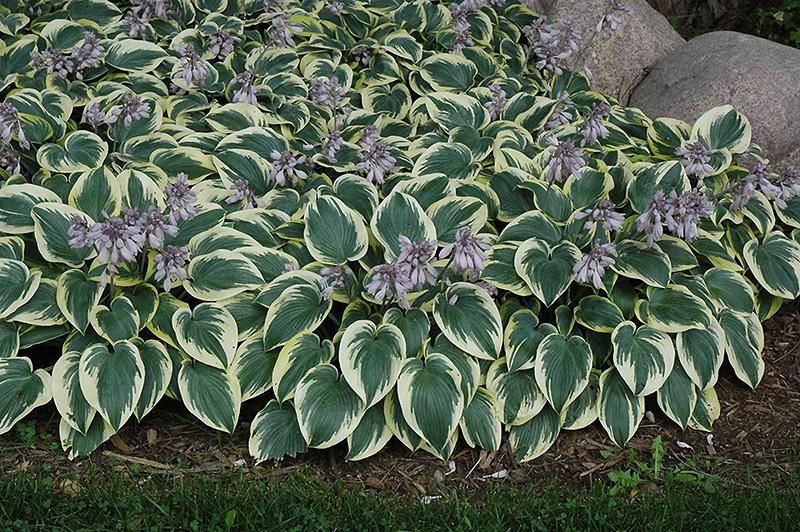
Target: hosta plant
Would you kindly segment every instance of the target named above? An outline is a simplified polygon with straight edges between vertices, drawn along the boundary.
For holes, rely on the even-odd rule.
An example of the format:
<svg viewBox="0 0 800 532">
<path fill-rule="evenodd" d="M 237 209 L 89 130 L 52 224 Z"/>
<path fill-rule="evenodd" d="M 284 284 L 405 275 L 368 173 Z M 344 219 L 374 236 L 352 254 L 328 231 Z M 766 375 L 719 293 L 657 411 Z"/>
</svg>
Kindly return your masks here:
<svg viewBox="0 0 800 532">
<path fill-rule="evenodd" d="M 749 121 L 729 106 L 711 110 L 692 125 L 669 119 L 653 120 L 591 89 L 581 46 L 625 24 L 625 4 L 612 0 L 592 36 L 579 36 L 568 23 L 540 19 L 527 4 L 513 1 L 135 0 L 131 6 L 98 0 L 2 1 L 0 46 L 2 183 L 0 198 L 0 434 L 51 398 L 61 416 L 60 439 L 69 456 L 86 456 L 128 423 L 152 414 L 160 400 L 178 400 L 203 423 L 222 432 L 236 431 L 243 401 L 264 407 L 250 422 L 250 451 L 258 462 L 344 443 L 349 461 L 370 457 L 393 439 L 446 459 L 461 439 L 468 445 L 496 451 L 505 435 L 521 462 L 545 453 L 562 430 L 576 430 L 597 422 L 620 447 L 633 436 L 645 413 L 645 398 L 653 395 L 666 416 L 682 427 L 709 430 L 721 411 L 714 387 L 724 361 L 747 386 L 755 387 L 764 375 L 762 322 L 800 292 L 800 177 L 794 170 L 775 175 L 752 138 Z"/>
</svg>

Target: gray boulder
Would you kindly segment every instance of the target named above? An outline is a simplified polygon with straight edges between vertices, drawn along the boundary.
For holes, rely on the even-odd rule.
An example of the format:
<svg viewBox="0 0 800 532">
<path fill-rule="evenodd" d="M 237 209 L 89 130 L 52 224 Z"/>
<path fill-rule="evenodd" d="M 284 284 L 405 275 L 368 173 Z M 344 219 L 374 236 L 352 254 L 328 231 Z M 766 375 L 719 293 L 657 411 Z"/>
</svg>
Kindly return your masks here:
<svg viewBox="0 0 800 532">
<path fill-rule="evenodd" d="M 666 18 L 654 9 L 644 0 L 626 0 L 626 4 L 631 8 L 632 13 L 623 17 L 623 23 L 616 32 L 591 38 L 608 5 L 608 0 L 540 0 L 531 3 L 539 13 L 557 21 L 571 21 L 584 38 L 584 42 L 592 41 L 582 59 L 584 64 L 590 68 L 593 74 L 593 89 L 619 98 L 622 103 L 626 102 L 631 91 L 647 73 L 648 69 L 685 43 L 684 39 L 674 30 Z"/>
<path fill-rule="evenodd" d="M 720 105 L 729 104 L 749 117 L 753 127 L 754 141 L 762 146 L 772 161 L 781 161 L 800 145 L 800 50 L 755 37 L 734 32 L 715 32 L 696 37 L 664 59 L 633 92 L 629 105 L 641 108 L 649 117 L 673 117 L 692 123 L 707 110 Z"/>
</svg>

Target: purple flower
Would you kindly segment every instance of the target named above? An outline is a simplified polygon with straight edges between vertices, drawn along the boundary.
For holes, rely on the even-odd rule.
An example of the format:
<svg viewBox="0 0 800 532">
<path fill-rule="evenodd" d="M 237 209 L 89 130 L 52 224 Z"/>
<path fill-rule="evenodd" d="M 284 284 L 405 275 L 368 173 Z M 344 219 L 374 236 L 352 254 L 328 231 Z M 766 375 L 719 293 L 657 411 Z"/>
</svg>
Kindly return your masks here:
<svg viewBox="0 0 800 532">
<path fill-rule="evenodd" d="M 168 245 L 165 249 L 157 253 L 154 258 L 156 269 L 154 279 L 159 282 L 163 281 L 163 286 L 165 291 L 169 291 L 174 283 L 180 282 L 187 277 L 185 266 L 189 259 L 189 248 L 185 246 L 177 247 L 179 246 Z"/>
<path fill-rule="evenodd" d="M 147 245 L 153 248 L 159 248 L 163 247 L 167 235 L 174 236 L 179 232 L 177 226 L 169 223 L 164 214 L 155 206 L 150 206 L 140 220 Z"/>
<path fill-rule="evenodd" d="M 586 119 L 583 126 L 582 131 L 587 145 L 594 145 L 601 138 L 605 138 L 609 135 L 609 131 L 606 127 L 604 121 L 611 115 L 611 108 L 606 104 L 601 103 L 594 106 L 590 114 Z"/>
<path fill-rule="evenodd" d="M 77 215 L 73 215 L 72 222 L 68 230 L 68 235 L 70 239 L 67 244 L 74 249 L 81 249 L 93 243 L 92 239 L 89 236 L 89 231 L 91 227 L 87 218 L 84 216 L 76 214 Z"/>
<path fill-rule="evenodd" d="M 282 152 L 274 151 L 271 154 L 273 165 L 272 176 L 280 186 L 286 186 L 288 179 L 294 185 L 307 178 L 309 174 L 297 167 L 306 161 L 306 157 L 302 155 L 298 155 L 288 150 Z"/>
<path fill-rule="evenodd" d="M 575 215 L 576 220 L 588 219 L 583 227 L 587 230 L 593 231 L 598 223 L 602 224 L 603 228 L 609 231 L 616 231 L 621 229 L 625 218 L 623 213 L 615 211 L 615 204 L 607 199 L 599 201 L 596 207 L 587 209 Z"/>
<path fill-rule="evenodd" d="M 0 153 L 0 167 L 6 172 L 10 174 L 16 174 L 21 172 L 21 160 L 20 156 L 10 151 L 3 149 Z"/>
<path fill-rule="evenodd" d="M 439 258 L 446 258 L 453 254 L 453 270 L 457 273 L 476 271 L 481 272 L 484 268 L 486 258 L 485 251 L 491 248 L 491 244 L 472 234 L 472 228 L 465 226 L 457 230 L 455 237 L 455 242 L 444 247 L 439 254 Z"/>
<path fill-rule="evenodd" d="M 248 182 L 242 179 L 239 179 L 234 182 L 234 193 L 226 199 L 226 203 L 233 204 L 244 200 L 244 208 L 246 209 L 257 208 L 261 206 L 262 202 L 252 190 Z"/>
<path fill-rule="evenodd" d="M 257 88 L 255 84 L 255 80 L 256 76 L 254 72 L 247 70 L 237 76 L 231 83 L 234 84 L 238 84 L 239 88 L 232 98 L 233 103 L 247 103 L 253 105 L 257 105 Z"/>
<path fill-rule="evenodd" d="M 488 88 L 492 97 L 491 99 L 483 104 L 489 113 L 492 120 L 496 120 L 500 118 L 502 112 L 507 104 L 507 94 L 498 83 L 492 83 Z"/>
<path fill-rule="evenodd" d="M 33 65 L 37 67 L 46 67 L 48 73 L 55 73 L 62 78 L 66 78 L 74 71 L 74 64 L 69 57 L 67 57 L 61 49 L 55 48 L 54 49 L 46 50 L 40 53 L 32 52 L 31 57 Z"/>
<path fill-rule="evenodd" d="M 349 267 L 345 266 L 323 267 L 320 273 L 325 289 L 322 294 L 324 299 L 329 299 L 336 289 L 342 289 L 346 288 L 349 278 L 353 277 L 353 272 Z"/>
<path fill-rule="evenodd" d="M 138 14 L 149 19 L 155 18 L 162 19 L 167 19 L 169 12 L 167 5 L 169 0 L 132 0 L 133 7 L 132 9 Z"/>
<path fill-rule="evenodd" d="M 329 1 L 326 6 L 331 13 L 336 16 L 340 16 L 343 12 L 345 7 L 343 2 L 337 1 Z"/>
<path fill-rule="evenodd" d="M 663 226 L 667 210 L 671 209 L 671 200 L 665 196 L 662 191 L 658 191 L 655 195 L 648 209 L 640 215 L 636 222 L 637 230 L 646 234 L 647 238 L 648 246 L 652 246 L 653 243 L 661 239 L 664 233 Z"/>
<path fill-rule="evenodd" d="M 11 144 L 12 135 L 16 133 L 19 145 L 25 150 L 31 147 L 25 136 L 17 109 L 10 103 L 2 103 L 0 106 L 0 146 Z"/>
<path fill-rule="evenodd" d="M 139 15 L 133 11 L 127 11 L 123 20 L 124 25 L 128 26 L 128 35 L 133 38 L 137 38 L 145 36 L 148 23 L 150 19 L 148 16 L 143 16 Z"/>
<path fill-rule="evenodd" d="M 285 9 L 284 5 L 286 0 L 263 0 L 264 11 L 268 13 L 270 12 L 281 13 Z"/>
<path fill-rule="evenodd" d="M 481 273 L 477 271 L 470 271 L 468 274 L 468 278 L 470 282 L 481 288 L 487 292 L 490 296 L 495 297 L 499 293 L 497 287 L 486 281 L 481 278 Z"/>
<path fill-rule="evenodd" d="M 270 44 L 275 47 L 294 47 L 296 43 L 293 38 L 296 35 L 302 33 L 302 29 L 296 24 L 290 21 L 291 13 L 284 12 L 273 18 L 268 33 Z"/>
<path fill-rule="evenodd" d="M 474 42 L 471 35 L 471 27 L 468 18 L 469 14 L 479 10 L 486 5 L 487 0 L 464 0 L 461 2 L 454 2 L 450 4 L 451 21 L 450 26 L 455 34 L 455 39 L 451 49 L 452 53 L 457 54 L 461 52 L 463 48 L 473 46 Z"/>
<path fill-rule="evenodd" d="M 165 188 L 167 209 L 169 218 L 172 224 L 177 224 L 179 221 L 191 219 L 197 212 L 194 205 L 197 199 L 196 194 L 191 190 L 186 173 L 178 173 L 175 183 L 168 183 Z"/>
<path fill-rule="evenodd" d="M 605 31 L 615 32 L 621 25 L 623 16 L 632 14 L 632 9 L 626 5 L 623 0 L 609 0 L 606 10 L 597 25 L 596 30 L 599 34 Z"/>
<path fill-rule="evenodd" d="M 77 62 L 77 67 L 76 78 L 83 80 L 81 70 L 87 68 L 95 68 L 99 66 L 104 55 L 105 51 L 104 47 L 100 44 L 99 38 L 92 32 L 88 32 L 84 34 L 84 40 L 83 45 L 72 50 L 72 59 Z"/>
<path fill-rule="evenodd" d="M 175 76 L 181 78 L 187 83 L 201 88 L 204 85 L 208 76 L 208 65 L 194 49 L 193 44 L 187 44 L 185 48 L 177 50 L 181 57 L 181 61 L 182 71 Z"/>
<path fill-rule="evenodd" d="M 561 183 L 571 175 L 577 182 L 582 178 L 580 171 L 586 164 L 579 149 L 575 145 L 574 141 L 568 140 L 561 142 L 554 136 L 549 136 L 548 141 L 549 145 L 554 149 L 553 154 L 547 166 L 546 170 L 545 179 L 550 183 L 557 182 Z"/>
<path fill-rule="evenodd" d="M 396 164 L 396 159 L 391 153 L 388 145 L 381 139 L 376 126 L 369 126 L 364 129 L 359 144 L 361 148 L 359 155 L 360 161 L 356 166 L 358 171 L 366 174 L 366 179 L 380 185 L 384 183 L 386 175 L 391 173 L 394 169 Z"/>
<path fill-rule="evenodd" d="M 574 108 L 574 104 L 572 101 L 568 92 L 563 91 L 558 96 L 556 105 L 546 126 L 547 129 L 554 129 L 562 125 L 569 124 L 574 117 L 570 111 Z"/>
<path fill-rule="evenodd" d="M 98 251 L 98 260 L 102 263 L 107 265 L 107 270 L 112 276 L 118 272 L 118 267 L 121 263 L 134 261 L 145 245 L 145 238 L 138 220 L 134 213 L 129 210 L 121 217 L 117 216 L 110 217 L 104 212 L 105 222 L 94 224 L 87 233 L 87 238 L 93 241 Z"/>
<path fill-rule="evenodd" d="M 708 176 L 714 172 L 714 168 L 709 163 L 711 160 L 711 155 L 707 148 L 699 141 L 680 147 L 676 150 L 676 154 L 683 157 L 681 162 L 686 171 L 687 175 L 698 177 L 702 181 L 704 177 Z"/>
<path fill-rule="evenodd" d="M 315 104 L 328 107 L 334 111 L 338 110 L 342 105 L 346 95 L 346 90 L 341 84 L 338 78 L 334 76 L 328 77 L 317 77 L 312 80 L 309 87 L 309 97 Z"/>
<path fill-rule="evenodd" d="M 121 116 L 125 126 L 130 127 L 133 122 L 141 119 L 145 119 L 149 117 L 150 107 L 149 103 L 145 101 L 138 95 L 123 95 L 121 106 L 113 106 L 106 114 L 106 123 L 110 124 L 115 123 Z"/>
<path fill-rule="evenodd" d="M 781 173 L 775 181 L 776 185 L 780 188 L 780 194 L 774 198 L 775 203 L 784 210 L 788 207 L 787 202 L 800 195 L 800 169 L 793 166 L 789 166 Z"/>
<path fill-rule="evenodd" d="M 404 235 L 399 236 L 400 250 L 400 254 L 397 259 L 397 262 L 408 266 L 408 276 L 414 288 L 420 288 L 428 284 L 435 284 L 439 274 L 430 262 L 434 258 L 437 247 L 437 241 L 435 240 L 414 242 Z"/>
<path fill-rule="evenodd" d="M 557 75 L 563 72 L 562 65 L 571 58 L 578 49 L 578 43 L 582 38 L 581 34 L 575 30 L 571 22 L 566 22 L 557 27 L 547 23 L 544 18 L 540 18 L 530 25 L 523 28 L 523 32 L 531 43 L 533 51 L 538 59 L 536 65 L 537 69 Z"/>
<path fill-rule="evenodd" d="M 383 303 L 392 300 L 397 300 L 400 306 L 405 309 L 409 308 L 409 303 L 406 296 L 407 292 L 414 287 L 408 275 L 408 266 L 403 264 L 395 263 L 387 263 L 374 267 L 370 274 L 370 281 L 366 287 L 367 292 L 376 300 Z"/>
<path fill-rule="evenodd" d="M 332 162 L 337 162 L 337 155 L 344 143 L 341 133 L 338 129 L 331 132 L 323 145 L 321 149 L 322 153 Z"/>
<path fill-rule="evenodd" d="M 691 242 L 699 233 L 699 223 L 701 219 L 709 217 L 712 211 L 712 203 L 704 193 L 695 189 L 685 192 L 678 197 L 674 191 L 670 194 L 671 202 L 671 208 L 666 211 L 666 220 L 668 228 L 672 234 L 689 242 Z"/>
<path fill-rule="evenodd" d="M 83 118 L 92 128 L 96 130 L 106 122 L 106 115 L 98 103 L 95 102 L 85 107 L 83 114 Z"/>
<path fill-rule="evenodd" d="M 603 286 L 602 279 L 607 268 L 615 264 L 614 256 L 617 254 L 614 244 L 610 243 L 603 244 L 596 240 L 593 246 L 592 250 L 585 254 L 573 268 L 573 272 L 576 276 L 575 280 L 582 283 L 591 282 L 597 290 Z"/>
<path fill-rule="evenodd" d="M 223 30 L 213 35 L 209 39 L 209 49 L 216 59 L 224 59 L 234 51 L 236 45 L 241 42 L 240 38 L 232 35 L 228 32 Z"/>
<path fill-rule="evenodd" d="M 358 63 L 359 63 L 363 66 L 368 66 L 372 58 L 372 53 L 368 46 L 360 45 L 352 50 L 352 53 Z"/>
</svg>

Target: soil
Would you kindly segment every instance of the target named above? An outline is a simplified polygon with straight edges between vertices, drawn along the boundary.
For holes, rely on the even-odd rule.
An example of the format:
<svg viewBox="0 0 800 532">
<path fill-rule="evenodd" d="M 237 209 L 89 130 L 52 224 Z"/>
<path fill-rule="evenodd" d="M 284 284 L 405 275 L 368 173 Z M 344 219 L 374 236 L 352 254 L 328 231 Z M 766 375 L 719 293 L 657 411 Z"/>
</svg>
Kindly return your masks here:
<svg viewBox="0 0 800 532">
<path fill-rule="evenodd" d="M 411 453 L 395 440 L 376 456 L 353 464 L 345 461 L 346 445 L 340 444 L 329 450 L 313 450 L 296 458 L 254 465 L 248 453 L 249 423 L 267 399 L 255 399 L 244 404 L 238 428 L 233 436 L 213 431 L 194 419 L 177 401 L 165 400 L 141 424 L 131 422 L 89 458 L 70 462 L 58 444 L 58 415 L 51 403 L 27 419 L 36 425 L 35 448 L 26 448 L 16 429 L 0 438 L 0 470 L 8 474 L 47 464 L 53 477 L 67 483 L 76 473 L 92 467 L 114 468 L 122 472 L 180 477 L 208 473 L 223 474 L 240 472 L 251 478 L 277 479 L 301 469 L 310 477 L 332 481 L 345 487 L 355 485 L 385 493 L 421 497 L 451 490 L 470 493 L 481 492 L 498 483 L 551 486 L 553 482 L 586 485 L 616 469 L 624 468 L 631 449 L 647 459 L 653 439 L 660 435 L 667 448 L 666 464 L 702 468 L 715 464 L 725 471 L 746 471 L 750 476 L 790 478 L 800 464 L 800 303 L 788 306 L 766 324 L 765 377 L 755 391 L 738 381 L 725 363 L 716 388 L 723 412 L 715 424 L 711 444 L 706 433 L 679 428 L 648 401 L 647 408 L 655 414 L 655 423 L 644 422 L 625 450 L 614 447 L 598 423 L 577 432 L 565 431 L 546 454 L 526 464 L 516 464 L 506 442 L 498 453 L 488 453 L 468 448 L 461 441 L 452 458 L 456 470 L 448 475 L 448 464 L 423 452 Z M 679 441 L 691 445 L 691 449 L 678 446 Z"/>
</svg>

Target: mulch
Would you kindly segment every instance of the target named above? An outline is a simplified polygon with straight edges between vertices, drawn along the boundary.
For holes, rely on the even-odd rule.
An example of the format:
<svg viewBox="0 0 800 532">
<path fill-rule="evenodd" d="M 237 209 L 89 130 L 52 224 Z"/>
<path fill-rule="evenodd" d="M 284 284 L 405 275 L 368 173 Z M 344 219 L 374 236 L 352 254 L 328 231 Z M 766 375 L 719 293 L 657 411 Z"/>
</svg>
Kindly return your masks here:
<svg viewBox="0 0 800 532">
<path fill-rule="evenodd" d="M 800 304 L 788 306 L 766 324 L 765 377 L 755 391 L 738 381 L 725 363 L 716 389 L 723 409 L 710 440 L 707 433 L 681 429 L 659 411 L 654 399 L 646 405 L 655 415 L 655 423 L 644 422 L 625 450 L 614 447 L 598 423 L 577 432 L 563 431 L 554 446 L 544 455 L 526 464 L 517 464 L 506 442 L 496 454 L 470 449 L 460 442 L 449 464 L 422 452 L 411 453 L 395 440 L 376 456 L 359 462 L 345 462 L 346 444 L 326 450 L 312 450 L 294 459 L 255 465 L 248 452 L 249 423 L 267 399 L 257 399 L 244 404 L 236 433 L 229 435 L 211 430 L 198 422 L 177 402 L 166 400 L 141 423 L 130 422 L 110 441 L 106 443 L 89 458 L 70 461 L 58 446 L 58 414 L 52 405 L 40 409 L 32 416 L 37 432 L 35 448 L 26 448 L 15 429 L 0 438 L 0 471 L 8 474 L 47 464 L 53 477 L 66 479 L 90 467 L 112 468 L 131 474 L 169 475 L 176 478 L 204 474 L 224 475 L 236 472 L 250 478 L 277 479 L 300 470 L 310 478 L 335 482 L 343 486 L 359 486 L 382 493 L 423 497 L 454 490 L 470 493 L 482 492 L 503 482 L 523 486 L 551 486 L 555 482 L 581 486 L 605 477 L 609 471 L 624 468 L 631 449 L 646 461 L 654 438 L 660 435 L 667 449 L 666 464 L 701 469 L 716 465 L 715 471 L 746 471 L 750 477 L 788 480 L 800 465 Z"/>
</svg>

